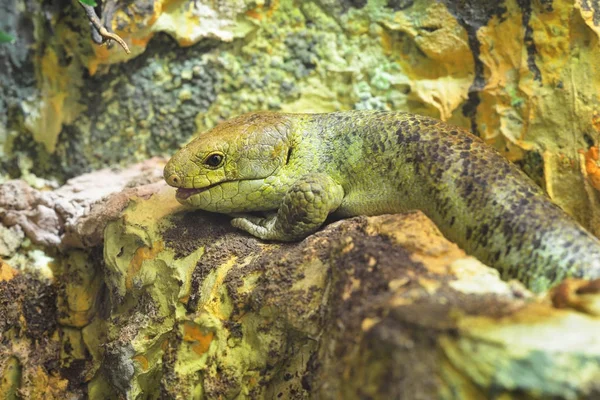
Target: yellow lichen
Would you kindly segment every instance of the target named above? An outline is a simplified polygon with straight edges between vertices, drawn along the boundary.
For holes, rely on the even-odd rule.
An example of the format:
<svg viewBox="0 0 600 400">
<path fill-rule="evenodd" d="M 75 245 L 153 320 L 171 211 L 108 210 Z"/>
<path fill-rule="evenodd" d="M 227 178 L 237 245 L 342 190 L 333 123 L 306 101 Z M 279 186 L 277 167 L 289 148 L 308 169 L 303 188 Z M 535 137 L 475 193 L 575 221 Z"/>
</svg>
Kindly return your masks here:
<svg viewBox="0 0 600 400">
<path fill-rule="evenodd" d="M 210 286 L 203 289 L 210 291 L 208 297 L 204 297 L 204 305 L 212 314 L 224 319 L 227 318 L 226 303 L 219 301 L 206 301 L 209 299 L 219 299 L 222 291 L 224 289 L 223 284 L 228 273 L 233 267 L 237 265 L 237 256 L 233 256 L 217 267 L 214 273 L 214 278 L 205 280 L 205 284 Z"/>
<path fill-rule="evenodd" d="M 207 37 L 217 38 L 224 41 L 230 41 L 237 37 L 242 37 L 252 29 L 251 25 L 242 19 L 237 19 L 234 14 L 220 15 L 217 7 L 201 3 L 178 0 L 163 0 L 153 2 L 153 10 L 149 13 L 142 13 L 135 11 L 135 5 L 129 5 L 134 9 L 127 10 L 127 7 L 119 9 L 112 20 L 112 30 L 128 44 L 131 51 L 129 55 L 119 49 L 109 49 L 105 46 L 93 46 L 94 56 L 89 58 L 87 67 L 91 75 L 95 74 L 100 67 L 128 60 L 144 52 L 148 43 L 157 32 L 166 32 L 178 41 L 180 46 L 188 47 Z M 273 4 L 269 10 L 276 9 Z"/>
<path fill-rule="evenodd" d="M 21 372 L 22 366 L 17 357 L 9 357 L 3 364 L 1 369 L 0 367 L 0 393 L 2 393 L 5 399 L 17 399 L 22 397 L 18 395 L 21 382 Z"/>
<path fill-rule="evenodd" d="M 393 20 L 381 21 L 390 31 L 399 31 L 409 36 L 426 57 L 422 57 L 418 55 L 405 55 L 402 49 L 405 44 L 405 40 L 402 36 L 395 38 L 387 34 L 383 34 L 384 52 L 392 52 L 392 57 L 401 66 L 404 73 L 410 80 L 412 88 L 411 94 L 420 103 L 428 104 L 438 111 L 441 120 L 449 120 L 453 113 L 468 98 L 468 91 L 473 79 L 473 58 L 469 49 L 467 35 L 465 31 L 442 3 L 435 3 L 425 9 L 422 15 L 414 16 L 400 12 L 395 14 Z M 435 28 L 431 32 L 423 28 Z"/>
<path fill-rule="evenodd" d="M 33 103 L 24 105 L 28 110 L 28 115 L 25 121 L 25 125 L 32 134 L 35 141 L 42 143 L 48 152 L 53 153 L 63 124 L 72 122 L 83 107 L 77 104 L 78 95 L 75 89 L 75 84 L 69 66 L 62 66 L 56 52 L 48 46 L 44 52 L 39 63 L 38 80 L 40 87 L 40 98 Z"/>
</svg>

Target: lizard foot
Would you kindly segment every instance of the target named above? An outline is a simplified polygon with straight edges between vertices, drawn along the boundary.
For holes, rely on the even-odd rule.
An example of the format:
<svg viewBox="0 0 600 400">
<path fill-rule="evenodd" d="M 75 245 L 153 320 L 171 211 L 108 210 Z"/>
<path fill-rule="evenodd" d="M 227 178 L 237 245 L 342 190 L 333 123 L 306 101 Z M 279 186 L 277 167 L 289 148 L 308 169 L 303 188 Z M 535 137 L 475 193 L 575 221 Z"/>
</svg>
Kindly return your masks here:
<svg viewBox="0 0 600 400">
<path fill-rule="evenodd" d="M 231 223 L 234 227 L 244 230 L 257 237 L 264 240 L 292 241 L 299 240 L 314 232 L 323 224 L 329 213 L 336 210 L 341 203 L 343 196 L 343 188 L 326 174 L 318 173 L 306 175 L 293 184 L 285 195 L 281 205 L 276 214 L 263 218 L 247 215 L 233 219 Z"/>
</svg>

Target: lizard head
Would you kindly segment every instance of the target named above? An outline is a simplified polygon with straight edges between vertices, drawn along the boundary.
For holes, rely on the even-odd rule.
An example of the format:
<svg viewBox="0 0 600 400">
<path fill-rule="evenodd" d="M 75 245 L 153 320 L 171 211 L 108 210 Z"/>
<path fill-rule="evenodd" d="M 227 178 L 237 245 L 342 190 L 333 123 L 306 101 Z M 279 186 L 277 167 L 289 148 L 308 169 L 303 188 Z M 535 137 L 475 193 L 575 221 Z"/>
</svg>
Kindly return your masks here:
<svg viewBox="0 0 600 400">
<path fill-rule="evenodd" d="M 259 211 L 273 208 L 264 197 L 273 197 L 273 187 L 269 186 L 269 181 L 277 181 L 277 174 L 287 162 L 290 146 L 288 138 L 289 120 L 284 114 L 262 112 L 247 114 L 225 121 L 214 128 L 198 136 L 173 155 L 164 169 L 164 178 L 168 184 L 178 188 L 176 198 L 181 203 L 208 211 L 225 212 Z M 261 195 L 260 201 L 252 201 L 256 196 L 257 190 Z"/>
</svg>

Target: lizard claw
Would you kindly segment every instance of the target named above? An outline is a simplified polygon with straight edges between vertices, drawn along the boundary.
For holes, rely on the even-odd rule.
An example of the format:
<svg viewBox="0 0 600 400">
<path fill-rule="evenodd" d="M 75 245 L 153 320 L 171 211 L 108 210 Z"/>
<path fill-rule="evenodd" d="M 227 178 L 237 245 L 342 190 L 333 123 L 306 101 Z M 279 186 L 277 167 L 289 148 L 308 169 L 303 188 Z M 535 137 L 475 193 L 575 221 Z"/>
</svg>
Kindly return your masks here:
<svg viewBox="0 0 600 400">
<path fill-rule="evenodd" d="M 265 218 L 263 218 L 252 216 L 246 216 L 242 217 L 238 217 L 231 220 L 231 225 L 236 228 L 243 230 L 263 240 L 267 240 L 272 239 L 270 233 L 274 224 L 274 219 L 269 220 Z"/>
</svg>

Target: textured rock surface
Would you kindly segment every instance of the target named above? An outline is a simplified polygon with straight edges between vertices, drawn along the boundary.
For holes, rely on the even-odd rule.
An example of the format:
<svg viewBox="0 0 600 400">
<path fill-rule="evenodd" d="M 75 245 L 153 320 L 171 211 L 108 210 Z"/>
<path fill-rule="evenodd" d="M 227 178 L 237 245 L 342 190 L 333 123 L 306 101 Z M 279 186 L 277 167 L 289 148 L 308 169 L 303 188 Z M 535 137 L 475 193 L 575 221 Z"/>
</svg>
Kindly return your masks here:
<svg viewBox="0 0 600 400">
<path fill-rule="evenodd" d="M 597 159 L 582 156 L 597 144 L 600 136 L 600 101 L 595 90 L 600 80 L 599 8 L 590 0 L 548 1 L 382 1 L 247 1 L 102 1 L 101 16 L 128 42 L 134 53 L 128 57 L 117 45 L 111 48 L 94 46 L 89 39 L 88 27 L 80 8 L 69 2 L 39 2 L 20 0 L 0 5 L 3 15 L 11 16 L 0 22 L 0 28 L 17 37 L 16 44 L 0 46 L 0 127 L 0 171 L 5 178 L 27 177 L 32 173 L 43 178 L 66 179 L 96 168 L 169 154 L 194 134 L 228 117 L 250 110 L 319 111 L 368 108 L 406 110 L 438 117 L 469 128 L 517 162 L 546 189 L 555 200 L 595 233 L 600 229 L 600 208 Z"/>
<path fill-rule="evenodd" d="M 0 255 L 6 257 L 12 255 L 18 247 L 18 239 L 28 238 L 36 245 L 65 248 L 72 247 L 91 247 L 103 243 L 103 229 L 109 221 L 118 217 L 133 196 L 148 197 L 162 186 L 162 170 L 165 161 L 161 159 L 153 159 L 121 170 L 103 169 L 71 179 L 64 185 L 54 191 L 34 189 L 25 182 L 20 180 L 10 181 L 0 185 L 0 220 L 2 224 L 0 232 Z"/>
<path fill-rule="evenodd" d="M 148 199 L 133 197 L 120 217 L 107 224 L 104 247 L 70 250 L 53 261 L 54 284 L 30 273 L 18 273 L 4 263 L 0 272 L 0 333 L 9 340 L 0 345 L 0 373 L 4 390 L 20 390 L 26 397 L 39 394 L 43 383 L 49 386 L 48 398 L 86 395 L 93 399 L 125 397 L 214 398 L 487 398 L 501 395 L 564 398 L 592 397 L 600 395 L 600 349 L 598 342 L 600 292 L 598 283 L 566 282 L 549 298 L 536 298 L 516 282 L 502 282 L 495 271 L 473 259 L 442 237 L 429 220 L 419 213 L 337 221 L 298 244 L 263 243 L 229 227 L 227 217 L 185 210 L 173 200 L 173 189 L 164 187 Z M 110 209 L 111 199 L 101 205 Z"/>
</svg>

